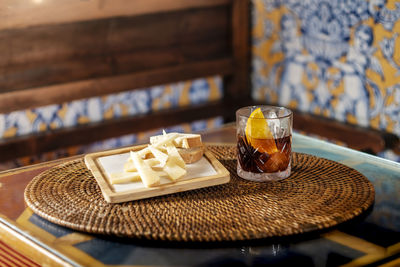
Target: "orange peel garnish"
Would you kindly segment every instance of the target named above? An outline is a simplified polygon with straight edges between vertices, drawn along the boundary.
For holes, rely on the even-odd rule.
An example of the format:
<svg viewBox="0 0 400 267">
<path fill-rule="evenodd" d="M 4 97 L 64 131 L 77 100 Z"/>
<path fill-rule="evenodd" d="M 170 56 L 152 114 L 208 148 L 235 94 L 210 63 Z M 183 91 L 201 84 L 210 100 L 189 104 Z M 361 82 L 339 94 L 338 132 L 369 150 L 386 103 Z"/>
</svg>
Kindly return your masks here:
<svg viewBox="0 0 400 267">
<path fill-rule="evenodd" d="M 246 139 L 248 140 L 249 144 L 260 151 L 258 152 L 272 154 L 278 152 L 274 138 L 272 133 L 269 128 L 268 123 L 263 114 L 260 108 L 256 108 L 251 114 L 247 121 L 245 131 Z"/>
</svg>

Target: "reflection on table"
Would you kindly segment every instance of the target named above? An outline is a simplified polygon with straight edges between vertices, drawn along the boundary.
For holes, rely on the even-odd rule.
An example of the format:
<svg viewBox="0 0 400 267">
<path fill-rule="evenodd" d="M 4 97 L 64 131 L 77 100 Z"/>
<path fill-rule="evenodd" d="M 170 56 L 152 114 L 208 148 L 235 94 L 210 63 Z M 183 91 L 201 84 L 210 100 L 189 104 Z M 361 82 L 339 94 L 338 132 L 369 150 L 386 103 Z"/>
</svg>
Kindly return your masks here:
<svg viewBox="0 0 400 267">
<path fill-rule="evenodd" d="M 390 267 L 399 264 L 400 248 L 400 206 L 399 202 L 400 182 L 400 164 L 396 163 L 295 133 L 293 137 L 294 151 L 311 154 L 339 162 L 355 169 L 363 174 L 373 183 L 376 192 L 374 205 L 360 216 L 350 221 L 328 230 L 282 238 L 226 243 L 168 243 L 122 239 L 91 235 L 74 231 L 51 223 L 34 214 L 23 206 L 23 188 L 36 174 L 60 162 L 51 162 L 22 169 L 3 172 L 0 176 L 2 198 L 0 202 L 0 237 L 21 236 L 29 240 L 22 242 L 35 251 L 42 249 L 48 250 L 48 255 L 65 264 L 78 265 L 154 265 L 243 266 L 277 264 L 281 266 L 335 266 L 340 265 L 353 266 L 388 263 Z M 231 126 L 218 131 L 204 133 L 204 142 L 235 142 L 235 129 Z M 30 257 L 34 254 L 25 247 L 14 247 L 12 248 L 20 251 Z M 42 264 L 46 261 L 36 255 L 35 261 Z M 10 199 L 14 201 L 15 208 L 11 208 Z"/>
</svg>

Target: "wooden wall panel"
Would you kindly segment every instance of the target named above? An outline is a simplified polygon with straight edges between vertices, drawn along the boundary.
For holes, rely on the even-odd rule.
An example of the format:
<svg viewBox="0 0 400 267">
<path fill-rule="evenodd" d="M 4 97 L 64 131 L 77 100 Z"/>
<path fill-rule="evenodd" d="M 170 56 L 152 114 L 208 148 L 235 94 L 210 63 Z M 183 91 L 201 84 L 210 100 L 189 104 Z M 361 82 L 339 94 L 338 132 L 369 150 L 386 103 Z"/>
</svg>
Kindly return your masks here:
<svg viewBox="0 0 400 267">
<path fill-rule="evenodd" d="M 197 62 L 189 64 L 182 64 L 177 66 L 129 74 L 106 77 L 73 82 L 23 90 L 8 92 L 0 94 L 0 113 L 6 113 L 15 110 L 25 109 L 40 106 L 71 101 L 80 98 L 87 98 L 104 94 L 108 94 L 120 92 L 132 89 L 136 87 L 144 87 L 156 85 L 165 84 L 171 81 L 187 80 L 199 77 L 205 77 L 217 74 L 224 75 L 229 75 L 233 73 L 233 60 L 228 59 Z"/>
<path fill-rule="evenodd" d="M 233 0 L 89 0 L 85 1 L 79 0 L 2 0 L 0 8 L 0 16 L 2 20 L 0 24 L 0 29 L 21 28 L 33 26 L 76 22 L 123 16 L 129 16 L 167 12 L 186 9 L 206 7 L 210 7 L 229 3 Z"/>
<path fill-rule="evenodd" d="M 249 0 L 93 0 L 89 1 L 73 0 L 32 0 L 28 3 L 22 0 L 4 0 L 0 8 L 0 105 L 0 113 L 86 98 L 196 78 L 218 75 L 224 76 L 224 98 L 214 103 L 196 105 L 83 125 L 69 128 L 0 140 L 0 161 L 26 155 L 37 155 L 43 152 L 96 141 L 131 133 L 217 116 L 230 118 L 238 106 L 246 105 L 250 99 L 250 88 L 248 83 L 249 27 L 248 18 Z"/>
<path fill-rule="evenodd" d="M 224 58 L 231 53 L 229 22 L 229 10 L 226 6 L 222 7 L 173 12 L 162 14 L 125 18 L 117 18 L 67 24 L 42 26 L 20 29 L 0 31 L 0 66 L 0 90 L 4 92 L 51 85 L 105 76 L 109 76 L 148 70 L 198 61 Z"/>
</svg>

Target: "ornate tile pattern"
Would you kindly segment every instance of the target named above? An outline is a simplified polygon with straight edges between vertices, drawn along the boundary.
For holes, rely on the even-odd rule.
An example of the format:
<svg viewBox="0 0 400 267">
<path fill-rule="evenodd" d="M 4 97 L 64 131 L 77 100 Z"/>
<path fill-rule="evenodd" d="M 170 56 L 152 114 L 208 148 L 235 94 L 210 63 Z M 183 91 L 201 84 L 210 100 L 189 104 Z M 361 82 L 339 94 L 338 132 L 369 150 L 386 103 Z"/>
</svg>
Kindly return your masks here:
<svg viewBox="0 0 400 267">
<path fill-rule="evenodd" d="M 6 138 L 24 135 L 41 132 L 51 129 L 57 129 L 74 126 L 91 122 L 96 122 L 131 115 L 145 114 L 153 110 L 158 110 L 220 99 L 223 93 L 222 88 L 222 82 L 220 77 L 209 77 L 209 78 L 180 82 L 173 84 L 165 85 L 113 94 L 102 97 L 95 97 L 87 99 L 83 99 L 57 105 L 50 105 L 27 110 L 16 111 L 6 114 L 0 114 L 0 138 Z"/>
<path fill-rule="evenodd" d="M 303 1 L 283 0 L 252 0 L 252 69 L 253 99 L 264 100 L 315 114 L 321 115 L 344 122 L 386 130 L 400 136 L 400 59 L 399 55 L 400 43 L 400 2 L 386 0 L 311 0 Z"/>
<path fill-rule="evenodd" d="M 145 114 L 151 111 L 189 105 L 220 99 L 223 94 L 222 79 L 218 76 L 188 81 L 184 81 L 172 84 L 156 86 L 150 88 L 135 90 L 99 97 L 78 100 L 57 105 L 52 105 L 26 110 L 16 111 L 6 114 L 0 114 L 0 139 L 42 132 L 51 129 L 58 129 L 132 115 Z M 0 163 L 0 169 L 6 169 L 72 155 L 124 146 L 138 142 L 145 141 L 148 136 L 161 131 L 161 129 L 155 129 L 151 132 L 134 134 L 111 139 L 91 144 L 54 151 L 33 157 L 20 158 L 13 161 Z M 213 119 L 193 122 L 189 124 L 184 124 L 166 129 L 172 131 L 189 132 L 218 127 L 223 123 L 222 118 L 218 117 Z"/>
</svg>

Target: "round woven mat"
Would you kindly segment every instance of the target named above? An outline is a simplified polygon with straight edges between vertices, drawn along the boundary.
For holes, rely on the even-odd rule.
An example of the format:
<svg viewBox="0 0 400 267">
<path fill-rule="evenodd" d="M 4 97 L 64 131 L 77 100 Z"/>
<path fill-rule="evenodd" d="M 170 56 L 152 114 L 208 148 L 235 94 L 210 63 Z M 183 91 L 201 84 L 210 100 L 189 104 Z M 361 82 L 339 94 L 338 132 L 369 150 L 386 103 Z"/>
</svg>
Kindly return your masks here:
<svg viewBox="0 0 400 267">
<path fill-rule="evenodd" d="M 374 189 L 372 184 L 361 174 L 355 170 L 336 162 L 304 154 L 293 153 L 292 172 L 290 177 L 282 181 L 260 183 L 243 180 L 236 175 L 236 147 L 228 145 L 213 145 L 208 147 L 231 173 L 231 181 L 227 184 L 153 198 L 117 204 L 108 204 L 103 198 L 99 187 L 82 159 L 71 161 L 47 170 L 33 179 L 25 190 L 25 201 L 30 208 L 40 216 L 54 223 L 81 231 L 93 233 L 145 239 L 179 241 L 223 241 L 256 239 L 277 236 L 285 236 L 330 227 L 359 215 L 371 205 L 374 199 Z"/>
</svg>

